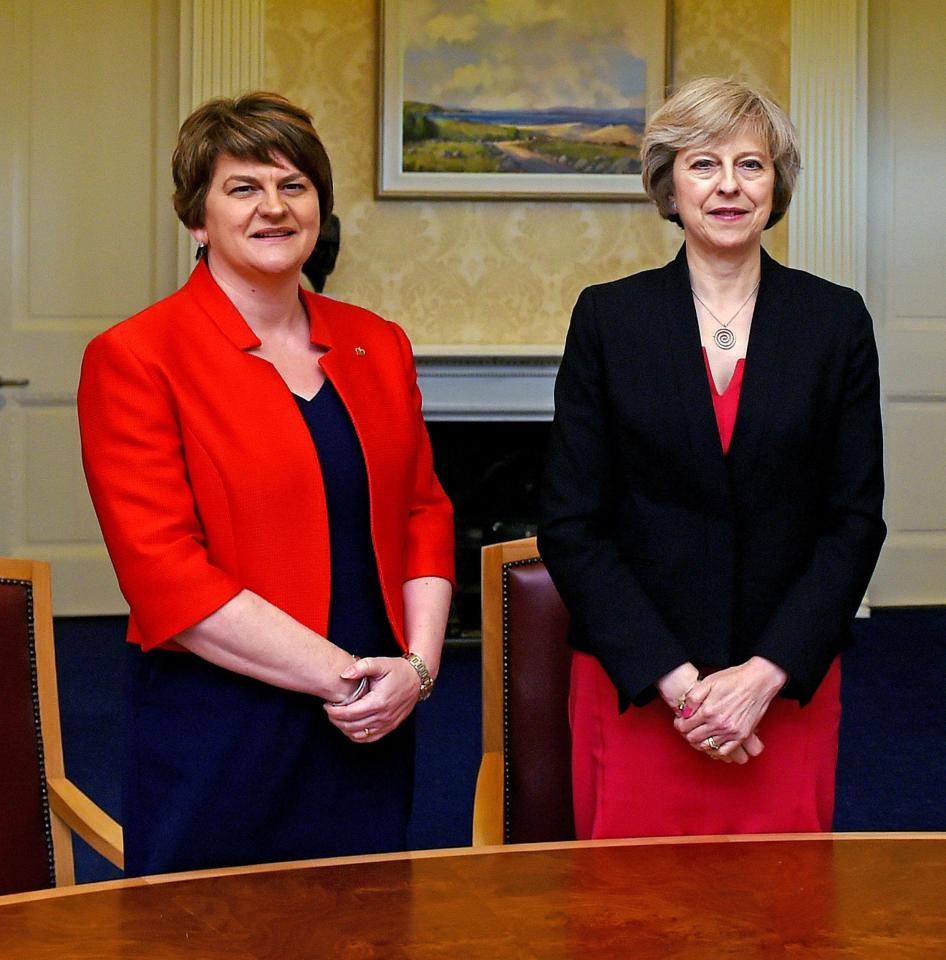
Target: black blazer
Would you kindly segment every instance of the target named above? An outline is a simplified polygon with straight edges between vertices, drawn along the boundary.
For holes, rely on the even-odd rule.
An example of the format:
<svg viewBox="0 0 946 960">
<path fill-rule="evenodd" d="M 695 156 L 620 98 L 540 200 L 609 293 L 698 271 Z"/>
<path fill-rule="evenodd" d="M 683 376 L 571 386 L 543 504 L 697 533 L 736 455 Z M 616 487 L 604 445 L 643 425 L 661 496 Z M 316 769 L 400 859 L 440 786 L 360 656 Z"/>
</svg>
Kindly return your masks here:
<svg viewBox="0 0 946 960">
<path fill-rule="evenodd" d="M 668 266 L 583 290 L 575 307 L 555 388 L 555 414 L 541 498 L 539 550 L 572 616 L 572 646 L 596 656 L 618 689 L 620 709 L 652 700 L 655 680 L 687 660 L 703 666 L 728 666 L 761 654 L 783 667 L 791 677 L 782 694 L 807 702 L 844 644 L 884 540 L 882 444 L 877 355 L 869 313 L 857 292 L 780 265 L 763 252 L 761 283 L 751 330 L 738 414 L 728 455 L 723 455 L 707 380 L 684 248 Z"/>
</svg>

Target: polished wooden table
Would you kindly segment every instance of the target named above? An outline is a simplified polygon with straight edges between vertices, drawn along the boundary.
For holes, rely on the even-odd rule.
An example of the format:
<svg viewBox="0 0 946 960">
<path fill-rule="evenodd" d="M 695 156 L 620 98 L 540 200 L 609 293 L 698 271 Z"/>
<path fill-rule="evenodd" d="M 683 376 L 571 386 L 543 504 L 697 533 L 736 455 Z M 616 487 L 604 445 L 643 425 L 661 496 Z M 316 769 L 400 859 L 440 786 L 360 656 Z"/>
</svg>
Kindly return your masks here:
<svg viewBox="0 0 946 960">
<path fill-rule="evenodd" d="M 242 960 L 350 960 L 550 958 L 618 958 L 622 960 L 736 958 L 838 958 L 892 960 L 939 957 L 946 943 L 946 834 L 843 834 L 833 835 L 602 842 L 481 848 L 308 862 L 120 881 L 0 898 L 0 956 L 6 960 L 92 960 L 174 958 Z"/>
</svg>

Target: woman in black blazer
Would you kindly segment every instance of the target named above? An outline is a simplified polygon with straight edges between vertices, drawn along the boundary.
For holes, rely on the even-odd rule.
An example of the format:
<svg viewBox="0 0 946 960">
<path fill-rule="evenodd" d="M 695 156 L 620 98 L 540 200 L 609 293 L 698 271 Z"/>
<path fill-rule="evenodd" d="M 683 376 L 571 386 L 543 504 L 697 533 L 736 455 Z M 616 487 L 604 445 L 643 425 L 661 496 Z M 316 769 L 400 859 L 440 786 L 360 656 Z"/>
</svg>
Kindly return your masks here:
<svg viewBox="0 0 946 960">
<path fill-rule="evenodd" d="M 869 315 L 858 293 L 776 263 L 761 249 L 761 233 L 785 215 L 799 166 L 796 133 L 785 112 L 764 96 L 736 81 L 706 78 L 686 84 L 651 118 L 642 145 L 642 182 L 662 215 L 684 229 L 685 245 L 665 267 L 585 289 L 576 304 L 556 385 L 556 410 L 543 491 L 539 547 L 572 616 L 573 665 L 571 699 L 576 826 L 580 837 L 830 830 L 840 707 L 838 657 L 884 541 L 882 451 L 877 355 Z"/>
</svg>

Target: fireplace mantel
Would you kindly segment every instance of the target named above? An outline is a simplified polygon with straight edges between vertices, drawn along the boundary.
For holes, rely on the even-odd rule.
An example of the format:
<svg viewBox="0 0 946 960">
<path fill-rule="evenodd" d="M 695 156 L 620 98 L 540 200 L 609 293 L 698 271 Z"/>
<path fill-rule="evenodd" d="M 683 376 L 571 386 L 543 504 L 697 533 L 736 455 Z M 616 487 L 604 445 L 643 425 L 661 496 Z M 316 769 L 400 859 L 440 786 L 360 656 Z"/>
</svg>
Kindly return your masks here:
<svg viewBox="0 0 946 960">
<path fill-rule="evenodd" d="M 550 420 L 554 409 L 553 395 L 554 381 L 561 358 L 561 349 L 553 346 L 531 347 L 486 347 L 478 348 L 417 346 L 415 354 L 425 418 L 432 421 L 445 420 L 511 421 Z"/>
</svg>

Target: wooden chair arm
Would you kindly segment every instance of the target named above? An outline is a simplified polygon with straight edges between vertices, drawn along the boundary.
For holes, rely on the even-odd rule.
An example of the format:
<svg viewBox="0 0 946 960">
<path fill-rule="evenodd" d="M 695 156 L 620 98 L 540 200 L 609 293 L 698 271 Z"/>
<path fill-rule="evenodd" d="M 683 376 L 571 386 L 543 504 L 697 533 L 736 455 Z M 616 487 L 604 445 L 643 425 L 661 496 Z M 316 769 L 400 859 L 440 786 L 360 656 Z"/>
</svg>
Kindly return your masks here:
<svg viewBox="0 0 946 960">
<path fill-rule="evenodd" d="M 477 778 L 474 803 L 472 845 L 477 846 L 503 844 L 504 780 L 504 758 L 501 752 L 490 751 L 483 754 Z"/>
<path fill-rule="evenodd" d="M 90 846 L 120 869 L 124 868 L 123 834 L 121 826 L 67 778 L 49 778 L 47 782 L 51 810 Z"/>
</svg>

